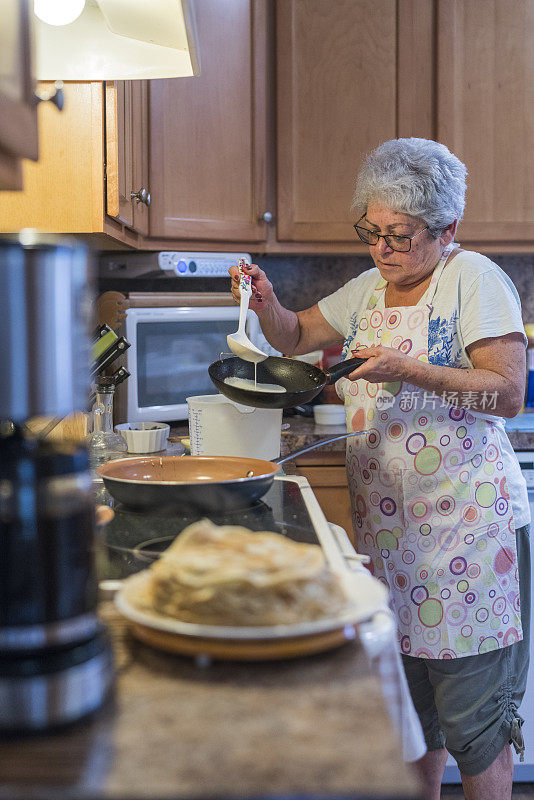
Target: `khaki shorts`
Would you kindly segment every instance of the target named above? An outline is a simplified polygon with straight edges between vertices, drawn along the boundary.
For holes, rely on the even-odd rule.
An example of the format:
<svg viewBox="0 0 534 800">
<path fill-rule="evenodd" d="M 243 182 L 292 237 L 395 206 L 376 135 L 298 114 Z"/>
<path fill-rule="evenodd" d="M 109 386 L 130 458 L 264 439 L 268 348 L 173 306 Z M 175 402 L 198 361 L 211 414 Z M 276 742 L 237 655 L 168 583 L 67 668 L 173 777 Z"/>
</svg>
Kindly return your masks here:
<svg viewBox="0 0 534 800">
<path fill-rule="evenodd" d="M 446 748 L 457 761 L 460 771 L 467 775 L 475 775 L 489 767 L 507 743 L 513 743 L 516 751 L 522 755 L 524 746 L 521 730 L 523 720 L 517 712 L 525 691 L 529 661 L 530 603 L 530 556 L 529 525 L 516 530 L 523 640 L 503 648 L 483 654 L 447 660 L 430 659 L 401 656 L 414 704 L 421 722 L 428 750 Z"/>
</svg>

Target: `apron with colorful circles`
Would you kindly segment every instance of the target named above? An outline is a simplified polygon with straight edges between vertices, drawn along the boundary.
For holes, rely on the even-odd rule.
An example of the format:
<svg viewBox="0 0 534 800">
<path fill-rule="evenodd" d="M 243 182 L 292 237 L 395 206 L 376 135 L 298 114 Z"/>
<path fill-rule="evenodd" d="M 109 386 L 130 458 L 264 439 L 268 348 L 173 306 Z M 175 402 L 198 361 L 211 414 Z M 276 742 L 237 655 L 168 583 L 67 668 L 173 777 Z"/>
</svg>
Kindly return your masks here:
<svg viewBox="0 0 534 800">
<path fill-rule="evenodd" d="M 405 382 L 374 384 L 363 379 L 353 382 L 342 378 L 348 430 L 367 430 L 367 434 L 347 442 L 347 465 L 356 549 L 371 556 L 370 571 L 388 586 L 398 625 L 401 651 L 409 656 L 444 659 L 473 655 L 506 646 L 522 639 L 514 521 L 497 433 L 492 422 L 481 415 L 444 402 L 441 398 Z M 372 293 L 347 350 L 381 343 L 428 362 L 428 332 L 433 294 L 451 248 L 447 248 L 433 274 L 428 290 L 416 306 L 386 308 L 384 299 L 387 282 L 380 278 Z"/>
</svg>

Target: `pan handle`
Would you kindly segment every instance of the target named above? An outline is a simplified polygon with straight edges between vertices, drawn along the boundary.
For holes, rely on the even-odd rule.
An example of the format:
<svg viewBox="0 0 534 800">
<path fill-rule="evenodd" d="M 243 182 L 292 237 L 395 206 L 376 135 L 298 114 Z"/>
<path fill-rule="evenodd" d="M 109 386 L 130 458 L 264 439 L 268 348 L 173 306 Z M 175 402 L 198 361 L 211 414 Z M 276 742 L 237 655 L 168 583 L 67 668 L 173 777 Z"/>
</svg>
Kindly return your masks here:
<svg viewBox="0 0 534 800">
<path fill-rule="evenodd" d="M 282 464 L 295 457 L 322 446 L 336 441 L 349 438 L 355 436 L 367 434 L 367 430 L 360 431 L 342 434 L 334 437 L 318 441 L 306 447 L 290 453 L 282 458 L 280 457 L 273 459 L 271 463 Z"/>
<path fill-rule="evenodd" d="M 340 362 L 332 366 L 327 370 L 325 370 L 325 374 L 327 377 L 327 384 L 333 384 L 340 378 L 348 374 L 365 362 L 365 359 L 355 357 L 350 359 Z"/>
</svg>

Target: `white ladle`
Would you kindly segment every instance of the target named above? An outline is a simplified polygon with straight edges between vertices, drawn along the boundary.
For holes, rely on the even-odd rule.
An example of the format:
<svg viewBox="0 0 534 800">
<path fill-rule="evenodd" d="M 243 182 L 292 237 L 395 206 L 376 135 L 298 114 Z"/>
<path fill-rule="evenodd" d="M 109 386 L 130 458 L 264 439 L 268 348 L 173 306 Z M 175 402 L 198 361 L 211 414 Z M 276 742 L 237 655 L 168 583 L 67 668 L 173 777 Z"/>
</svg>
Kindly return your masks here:
<svg viewBox="0 0 534 800">
<path fill-rule="evenodd" d="M 237 333 L 227 335 L 227 344 L 232 353 L 242 359 L 254 363 L 258 363 L 269 357 L 253 344 L 245 333 L 245 326 L 250 297 L 252 293 L 251 284 L 251 277 L 243 273 L 241 260 L 239 264 L 240 278 L 240 304 L 239 323 Z"/>
</svg>

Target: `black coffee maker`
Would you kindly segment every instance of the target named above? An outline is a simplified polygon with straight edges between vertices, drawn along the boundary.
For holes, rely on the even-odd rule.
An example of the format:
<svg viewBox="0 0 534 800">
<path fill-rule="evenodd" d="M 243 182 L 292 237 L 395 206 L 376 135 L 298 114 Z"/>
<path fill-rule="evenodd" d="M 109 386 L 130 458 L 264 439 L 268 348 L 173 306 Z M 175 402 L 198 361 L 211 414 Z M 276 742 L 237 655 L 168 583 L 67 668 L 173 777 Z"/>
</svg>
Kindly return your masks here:
<svg viewBox="0 0 534 800">
<path fill-rule="evenodd" d="M 0 240 L 0 537 L 0 731 L 40 731 L 77 720 L 98 708 L 108 693 L 112 682 L 112 662 L 108 637 L 96 614 L 97 586 L 94 565 L 94 505 L 87 449 L 59 444 L 30 435 L 24 422 L 36 415 L 62 416 L 86 406 L 89 386 L 89 342 L 91 295 L 88 283 L 88 253 L 84 245 L 24 231 L 17 237 Z"/>
</svg>

